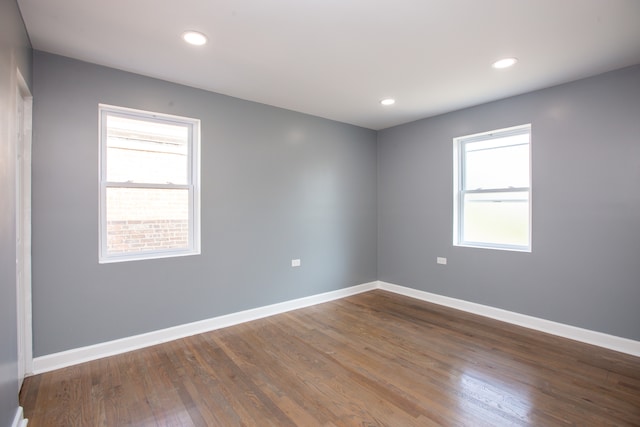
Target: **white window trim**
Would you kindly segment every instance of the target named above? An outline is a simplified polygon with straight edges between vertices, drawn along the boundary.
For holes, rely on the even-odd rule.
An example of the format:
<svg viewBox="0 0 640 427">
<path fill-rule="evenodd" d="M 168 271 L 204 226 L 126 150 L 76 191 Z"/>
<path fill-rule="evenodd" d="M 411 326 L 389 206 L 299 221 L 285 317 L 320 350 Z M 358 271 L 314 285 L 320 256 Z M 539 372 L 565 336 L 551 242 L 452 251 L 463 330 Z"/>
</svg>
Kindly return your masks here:
<svg viewBox="0 0 640 427">
<path fill-rule="evenodd" d="M 522 125 L 485 132 L 454 138 L 453 163 L 454 176 L 453 191 L 453 246 L 524 252 L 532 252 L 532 246 L 532 145 L 531 141 L 532 127 L 530 123 Z M 482 141 L 505 136 L 516 135 L 529 133 L 529 186 L 520 188 L 498 189 L 464 190 L 464 158 L 462 146 L 467 143 Z M 464 194 L 497 193 L 501 192 L 508 193 L 527 192 L 529 202 L 528 245 L 508 245 L 492 243 L 465 241 L 463 237 L 463 222 L 460 218 L 464 218 Z"/>
<path fill-rule="evenodd" d="M 142 260 L 197 255 L 201 254 L 200 210 L 200 120 L 186 117 L 165 114 L 103 104 L 99 104 L 99 225 L 99 264 L 118 262 Z M 106 128 L 103 124 L 107 114 L 130 118 L 137 118 L 147 121 L 185 125 L 189 128 L 188 167 L 188 175 L 190 179 L 190 183 L 182 185 L 178 184 L 144 184 L 125 182 L 107 182 L 106 177 L 106 151 L 107 147 Z M 108 187 L 127 188 L 144 188 L 189 189 L 189 247 L 182 249 L 169 249 L 120 254 L 109 254 L 107 248 L 106 192 Z"/>
</svg>

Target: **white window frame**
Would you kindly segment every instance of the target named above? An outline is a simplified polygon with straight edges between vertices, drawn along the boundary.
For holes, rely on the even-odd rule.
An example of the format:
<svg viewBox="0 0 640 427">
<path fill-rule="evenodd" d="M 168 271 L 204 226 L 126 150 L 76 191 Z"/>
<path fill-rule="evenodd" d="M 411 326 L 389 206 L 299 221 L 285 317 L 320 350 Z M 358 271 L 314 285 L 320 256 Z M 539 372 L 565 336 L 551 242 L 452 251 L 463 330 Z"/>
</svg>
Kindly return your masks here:
<svg viewBox="0 0 640 427">
<path fill-rule="evenodd" d="M 200 234 L 200 120 L 191 118 L 133 109 L 105 104 L 99 104 L 99 186 L 100 190 L 99 211 L 100 220 L 99 241 L 99 264 L 108 263 L 196 255 L 201 253 Z M 106 200 L 107 188 L 138 188 L 161 189 L 188 189 L 188 199 L 189 243 L 187 248 L 173 249 L 159 249 L 129 253 L 109 254 L 107 246 L 107 204 Z M 154 184 L 148 183 L 114 182 L 107 181 L 107 115 L 175 125 L 186 126 L 188 130 L 188 184 Z"/>
<path fill-rule="evenodd" d="M 453 139 L 454 151 L 453 161 L 454 165 L 453 226 L 453 245 L 457 246 L 526 252 L 531 252 L 532 242 L 532 187 L 531 124 L 522 125 L 459 137 Z M 466 194 L 498 193 L 509 194 L 527 192 L 529 201 L 528 220 L 528 245 L 512 245 L 487 242 L 467 241 L 464 237 L 464 202 Z M 529 170 L 529 187 L 509 188 L 466 189 L 464 172 L 465 153 L 464 144 L 523 134 L 529 134 L 528 154 Z"/>
</svg>

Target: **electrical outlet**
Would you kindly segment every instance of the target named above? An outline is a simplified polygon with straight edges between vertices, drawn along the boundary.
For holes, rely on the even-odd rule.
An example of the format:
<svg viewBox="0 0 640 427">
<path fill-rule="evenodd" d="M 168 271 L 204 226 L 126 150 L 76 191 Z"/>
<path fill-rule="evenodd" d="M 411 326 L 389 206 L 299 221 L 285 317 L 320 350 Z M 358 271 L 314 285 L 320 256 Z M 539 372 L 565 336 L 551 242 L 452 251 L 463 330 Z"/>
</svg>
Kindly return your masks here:
<svg viewBox="0 0 640 427">
<path fill-rule="evenodd" d="M 443 257 L 437 257 L 437 264 L 446 265 L 447 263 L 447 258 Z"/>
<path fill-rule="evenodd" d="M 292 259 L 291 262 L 291 266 L 293 267 L 297 267 L 301 266 L 301 260 L 299 259 Z"/>
</svg>

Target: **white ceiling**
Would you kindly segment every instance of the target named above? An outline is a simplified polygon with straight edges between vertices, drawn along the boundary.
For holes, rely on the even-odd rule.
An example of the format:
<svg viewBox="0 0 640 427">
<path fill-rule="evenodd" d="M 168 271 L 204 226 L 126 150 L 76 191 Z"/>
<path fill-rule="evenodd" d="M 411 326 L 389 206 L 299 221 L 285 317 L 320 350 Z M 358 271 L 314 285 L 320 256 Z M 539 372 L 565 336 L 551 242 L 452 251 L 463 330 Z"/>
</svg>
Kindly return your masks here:
<svg viewBox="0 0 640 427">
<path fill-rule="evenodd" d="M 640 63 L 640 0 L 105 0 L 18 0 L 34 48 L 78 59 L 254 101 L 374 129 L 383 128 Z M 188 28 L 207 33 L 210 42 L 201 48 L 184 44 L 179 35 Z M 493 70 L 490 63 L 506 56 L 519 57 L 519 63 L 509 70 Z M 392 107 L 382 107 L 378 100 L 389 96 L 398 99 Z"/>
</svg>

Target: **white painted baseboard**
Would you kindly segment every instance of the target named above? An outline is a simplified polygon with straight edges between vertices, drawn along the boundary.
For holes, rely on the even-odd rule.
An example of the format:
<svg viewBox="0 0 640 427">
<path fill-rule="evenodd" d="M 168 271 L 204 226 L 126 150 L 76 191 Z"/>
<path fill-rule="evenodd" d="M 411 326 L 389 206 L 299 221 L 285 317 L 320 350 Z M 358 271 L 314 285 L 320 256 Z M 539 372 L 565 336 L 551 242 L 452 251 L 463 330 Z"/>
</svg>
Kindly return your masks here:
<svg viewBox="0 0 640 427">
<path fill-rule="evenodd" d="M 594 345 L 640 357 L 640 341 L 628 339 L 564 324 L 492 307 L 414 289 L 379 281 L 377 288 L 410 297 L 472 313 L 543 332 L 570 339 Z"/>
<path fill-rule="evenodd" d="M 376 289 L 381 289 L 425 301 L 457 309 L 536 330 L 629 354 L 640 357 L 640 342 L 589 330 L 492 307 L 379 281 L 377 281 L 325 293 L 213 318 L 120 339 L 38 357 L 33 360 L 33 374 L 37 374 L 166 342 L 230 326 L 342 298 Z"/>
<path fill-rule="evenodd" d="M 266 306 L 186 324 L 129 337 L 34 358 L 33 363 L 33 374 L 37 374 L 138 349 L 234 325 L 334 300 L 376 289 L 379 282 L 371 282 L 365 284 Z"/>
<path fill-rule="evenodd" d="M 24 418 L 23 412 L 23 408 L 21 406 L 17 408 L 15 416 L 12 425 L 11 423 L 11 427 L 26 427 L 28 422 L 28 420 Z"/>
</svg>

